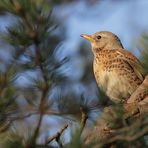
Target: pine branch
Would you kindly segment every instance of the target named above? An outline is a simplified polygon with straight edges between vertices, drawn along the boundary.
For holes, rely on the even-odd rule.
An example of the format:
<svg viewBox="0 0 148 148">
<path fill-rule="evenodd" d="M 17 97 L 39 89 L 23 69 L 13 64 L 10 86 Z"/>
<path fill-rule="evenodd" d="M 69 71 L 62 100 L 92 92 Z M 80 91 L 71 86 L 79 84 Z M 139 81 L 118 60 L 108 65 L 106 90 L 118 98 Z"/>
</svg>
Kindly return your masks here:
<svg viewBox="0 0 148 148">
<path fill-rule="evenodd" d="M 112 121 L 108 121 L 111 122 L 115 124 L 118 124 L 116 123 L 117 121 L 119 125 L 119 121 L 116 119 L 118 111 L 112 106 L 107 107 L 102 114 L 101 118 L 99 118 L 96 125 L 93 130 L 87 136 L 85 140 L 85 145 L 86 147 L 91 145 L 99 147 L 108 146 L 108 147 L 112 145 L 113 143 L 122 142 L 125 144 L 127 142 L 133 142 L 143 137 L 143 136 L 148 134 L 148 111 L 147 107 L 148 103 L 148 96 L 147 91 L 145 91 L 148 87 L 148 76 L 146 76 L 144 81 L 143 82 L 137 89 L 129 99 L 128 102 L 123 105 L 123 118 L 122 118 L 121 114 L 119 118 L 121 119 L 123 123 L 119 127 L 115 128 L 110 128 L 107 121 L 102 118 L 103 117 L 109 118 L 108 117 L 112 118 Z M 139 94 L 144 94 L 142 99 L 140 101 L 139 98 Z"/>
<path fill-rule="evenodd" d="M 26 146 L 30 148 L 36 146 L 36 142 L 39 135 L 40 129 L 42 122 L 42 120 L 48 105 L 47 101 L 47 97 L 49 89 L 51 85 L 49 82 L 53 81 L 47 76 L 52 72 L 46 72 L 48 71 L 47 66 L 49 63 L 44 63 L 48 60 L 47 56 L 47 52 L 49 49 L 49 45 L 43 43 L 47 43 L 49 39 L 49 28 L 53 28 L 53 24 L 50 18 L 51 16 L 51 8 L 49 7 L 49 11 L 45 13 L 44 8 L 35 1 L 33 0 L 5 0 L 0 2 L 1 13 L 2 12 L 8 12 L 15 16 L 19 19 L 18 24 L 11 27 L 10 27 L 5 35 L 2 35 L 3 40 L 4 40 L 9 44 L 13 46 L 15 50 L 14 56 L 14 60 L 12 64 L 8 65 L 6 72 L 9 75 L 9 71 L 13 69 L 16 73 L 17 75 L 19 72 L 19 68 L 22 68 L 21 60 L 20 57 L 25 55 L 27 53 L 29 62 L 26 62 L 26 64 L 31 65 L 32 69 L 36 69 L 40 72 L 41 76 L 39 81 L 42 81 L 41 88 L 37 87 L 38 84 L 35 84 L 39 92 L 40 90 L 41 96 L 39 96 L 39 100 L 40 100 L 38 108 L 36 112 L 39 116 L 39 119 L 37 124 L 31 137 L 25 145 Z M 17 120 L 26 118 L 32 115 L 32 113 L 29 114 L 25 116 L 18 116 L 14 118 L 10 118 L 10 119 L 9 123 L 13 123 L 12 122 Z M 7 84 L 7 80 L 3 80 L 4 84 L 0 86 L 5 87 Z M 4 89 L 0 89 L 0 94 L 2 94 Z M 26 66 L 25 71 L 30 70 Z M 38 101 L 35 97 L 34 100 Z M 45 3 L 42 0 L 41 3 Z M 32 93 L 34 93 L 33 90 Z M 30 86 L 25 86 L 28 87 Z"/>
</svg>

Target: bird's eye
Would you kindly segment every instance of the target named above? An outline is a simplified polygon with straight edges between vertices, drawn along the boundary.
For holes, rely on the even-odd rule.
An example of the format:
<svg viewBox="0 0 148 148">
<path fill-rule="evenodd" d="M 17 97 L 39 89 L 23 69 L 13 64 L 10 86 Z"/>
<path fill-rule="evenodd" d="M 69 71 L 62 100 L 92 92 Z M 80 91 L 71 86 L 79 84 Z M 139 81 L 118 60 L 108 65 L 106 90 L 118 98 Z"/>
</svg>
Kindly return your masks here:
<svg viewBox="0 0 148 148">
<path fill-rule="evenodd" d="M 98 40 L 102 38 L 101 37 L 99 34 L 97 37 Z"/>
</svg>

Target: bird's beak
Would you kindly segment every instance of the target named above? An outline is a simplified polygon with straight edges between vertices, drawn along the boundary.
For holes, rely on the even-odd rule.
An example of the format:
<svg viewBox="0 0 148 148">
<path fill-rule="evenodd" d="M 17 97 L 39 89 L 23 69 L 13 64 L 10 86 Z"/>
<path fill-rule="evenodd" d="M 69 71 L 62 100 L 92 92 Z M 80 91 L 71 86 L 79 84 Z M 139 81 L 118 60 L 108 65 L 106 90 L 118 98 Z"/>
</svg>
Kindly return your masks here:
<svg viewBox="0 0 148 148">
<path fill-rule="evenodd" d="M 82 37 L 89 41 L 92 41 L 93 39 L 91 35 L 82 34 L 81 37 Z"/>
</svg>

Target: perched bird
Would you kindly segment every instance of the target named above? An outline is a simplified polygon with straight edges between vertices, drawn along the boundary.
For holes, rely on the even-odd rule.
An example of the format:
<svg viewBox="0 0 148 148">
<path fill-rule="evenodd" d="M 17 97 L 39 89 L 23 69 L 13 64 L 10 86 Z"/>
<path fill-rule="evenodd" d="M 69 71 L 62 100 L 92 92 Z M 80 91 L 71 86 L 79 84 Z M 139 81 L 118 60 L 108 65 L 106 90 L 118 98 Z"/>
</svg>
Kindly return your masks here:
<svg viewBox="0 0 148 148">
<path fill-rule="evenodd" d="M 125 102 L 143 81 L 144 79 L 142 67 L 138 59 L 131 53 L 125 49 L 124 48 L 119 38 L 114 34 L 110 32 L 106 31 L 102 31 L 96 33 L 92 35 L 88 35 L 82 34 L 81 36 L 91 42 L 92 50 L 92 51 L 94 55 L 93 68 L 95 77 L 98 85 L 106 94 L 113 102 L 120 103 Z"/>
</svg>

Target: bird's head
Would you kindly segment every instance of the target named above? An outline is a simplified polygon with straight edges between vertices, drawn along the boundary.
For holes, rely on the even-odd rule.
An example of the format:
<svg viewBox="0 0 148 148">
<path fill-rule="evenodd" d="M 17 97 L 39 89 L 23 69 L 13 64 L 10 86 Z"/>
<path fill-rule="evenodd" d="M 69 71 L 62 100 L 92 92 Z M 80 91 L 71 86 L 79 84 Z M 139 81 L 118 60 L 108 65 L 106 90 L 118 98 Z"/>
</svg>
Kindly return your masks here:
<svg viewBox="0 0 148 148">
<path fill-rule="evenodd" d="M 123 47 L 121 43 L 119 38 L 114 34 L 110 32 L 106 31 L 100 31 L 102 32 L 98 32 L 92 35 L 83 34 L 80 36 L 86 39 L 91 42 L 91 43 L 93 50 L 100 49 L 98 50 L 107 49 L 112 49 L 123 48 Z"/>
</svg>

